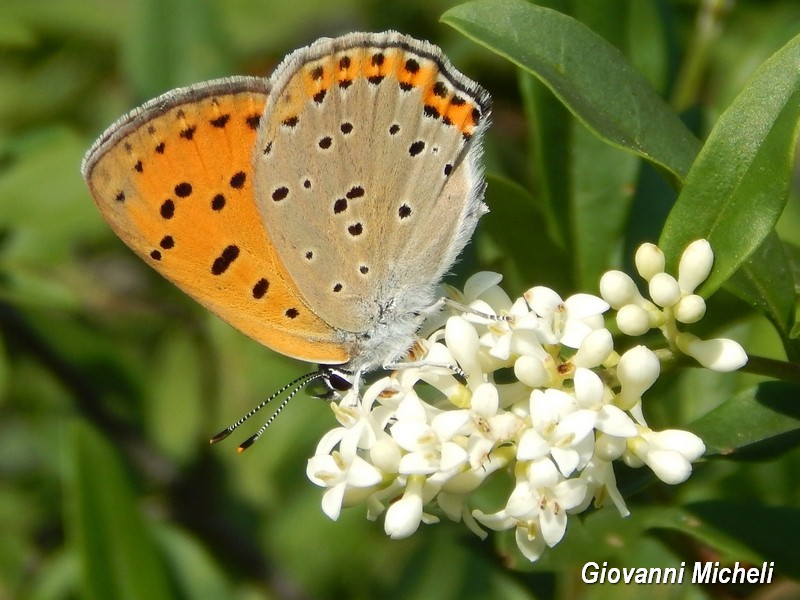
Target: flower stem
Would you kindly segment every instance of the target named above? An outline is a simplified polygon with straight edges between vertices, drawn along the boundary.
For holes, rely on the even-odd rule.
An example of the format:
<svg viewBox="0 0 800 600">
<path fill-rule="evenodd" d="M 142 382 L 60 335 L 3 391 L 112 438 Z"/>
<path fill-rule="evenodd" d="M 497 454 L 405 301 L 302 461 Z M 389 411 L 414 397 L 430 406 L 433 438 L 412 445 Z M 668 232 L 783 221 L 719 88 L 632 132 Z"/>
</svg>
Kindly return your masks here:
<svg viewBox="0 0 800 600">
<path fill-rule="evenodd" d="M 726 0 L 703 0 L 700 5 L 692 38 L 683 63 L 676 78 L 671 100 L 671 105 L 679 112 L 685 111 L 696 103 L 699 91 L 707 65 L 709 49 L 719 36 L 721 29 L 721 22 L 728 9 Z"/>
<path fill-rule="evenodd" d="M 800 364 L 757 356 L 749 355 L 747 364 L 739 370 L 741 371 L 766 376 L 782 380 L 800 383 Z"/>
</svg>

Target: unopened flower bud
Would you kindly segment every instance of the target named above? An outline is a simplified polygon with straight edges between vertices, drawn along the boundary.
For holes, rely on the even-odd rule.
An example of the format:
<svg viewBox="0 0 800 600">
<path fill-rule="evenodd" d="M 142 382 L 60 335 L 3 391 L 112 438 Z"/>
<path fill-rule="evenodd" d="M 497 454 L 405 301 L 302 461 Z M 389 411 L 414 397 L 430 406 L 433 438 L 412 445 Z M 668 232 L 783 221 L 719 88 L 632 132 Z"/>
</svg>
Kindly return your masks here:
<svg viewBox="0 0 800 600">
<path fill-rule="evenodd" d="M 601 365 L 609 356 L 613 350 L 613 339 L 611 333 L 605 328 L 591 331 L 583 340 L 575 355 L 572 358 L 571 362 L 577 367 L 581 367 L 592 368 Z"/>
<path fill-rule="evenodd" d="M 473 274 L 464 284 L 463 294 L 468 303 L 477 299 L 485 292 L 491 288 L 498 285 L 502 281 L 502 277 L 499 273 L 483 271 Z"/>
<path fill-rule="evenodd" d="M 460 316 L 452 316 L 447 321 L 445 328 L 445 340 L 448 348 L 462 369 L 470 376 L 474 374 L 480 378 L 481 368 L 478 359 L 478 350 L 480 343 L 477 331 L 472 325 Z"/>
<path fill-rule="evenodd" d="M 628 409 L 635 405 L 641 398 L 642 394 L 654 384 L 660 373 L 660 364 L 656 354 L 646 347 L 641 345 L 630 349 L 621 356 L 617 369 L 617 377 L 621 385 L 621 390 L 618 396 L 617 404 L 620 408 Z"/>
<path fill-rule="evenodd" d="M 627 304 L 619 309 L 616 316 L 616 323 L 622 333 L 629 336 L 635 336 L 642 335 L 648 331 L 651 327 L 650 317 L 648 312 L 640 306 L 635 304 Z"/>
<path fill-rule="evenodd" d="M 720 338 L 708 340 L 702 340 L 689 333 L 681 333 L 676 340 L 677 346 L 683 353 L 694 358 L 703 366 L 709 369 L 720 372 L 729 372 L 739 369 L 747 363 L 747 355 L 743 348 L 736 342 L 730 339 Z"/>
<path fill-rule="evenodd" d="M 626 449 L 626 438 L 609 435 L 603 433 L 599 433 L 596 438 L 595 447 L 595 456 L 602 460 L 610 462 L 620 457 Z"/>
<path fill-rule="evenodd" d="M 639 445 L 636 451 L 639 456 L 653 471 L 659 479 L 671 485 L 679 484 L 686 480 L 692 472 L 691 461 L 696 460 L 705 452 L 705 446 L 699 437 L 687 431 L 675 430 L 668 430 L 660 432 L 651 432 L 641 435 L 646 443 Z"/>
<path fill-rule="evenodd" d="M 713 264 L 714 256 L 709 242 L 704 239 L 693 241 L 683 253 L 680 260 L 678 272 L 678 282 L 683 293 L 691 293 L 704 281 L 708 278 Z"/>
<path fill-rule="evenodd" d="M 552 379 L 552 374 L 547 369 L 543 361 L 533 356 L 523 355 L 518 358 L 514 365 L 514 372 L 517 379 L 526 385 L 534 388 L 544 386 L 550 383 Z"/>
<path fill-rule="evenodd" d="M 650 296 L 655 303 L 662 307 L 670 307 L 677 303 L 681 297 L 681 290 L 675 278 L 664 272 L 655 274 L 650 280 L 649 285 L 649 292 Z"/>
<path fill-rule="evenodd" d="M 687 324 L 691 324 L 697 322 L 705 315 L 706 307 L 705 301 L 700 295 L 693 294 L 682 297 L 675 306 L 673 313 L 677 321 Z"/>
<path fill-rule="evenodd" d="M 624 305 L 637 302 L 641 297 L 637 287 L 633 280 L 624 272 L 616 270 L 611 270 L 603 274 L 600 281 L 600 293 L 604 300 L 610 304 L 613 309 L 618 310 Z"/>
<path fill-rule="evenodd" d="M 675 429 L 663 430 L 665 431 L 643 433 L 642 436 L 654 448 L 677 451 L 690 461 L 696 460 L 704 454 L 706 449 L 705 445 L 700 437 L 693 433 L 688 431 Z"/>
<path fill-rule="evenodd" d="M 672 485 L 680 484 L 687 479 L 692 471 L 691 463 L 678 453 L 673 451 L 665 450 L 652 450 L 647 455 L 645 462 L 659 479 L 665 483 Z"/>
<path fill-rule="evenodd" d="M 638 247 L 635 256 L 635 264 L 638 272 L 645 280 L 650 281 L 656 274 L 664 272 L 665 264 L 665 258 L 663 252 L 655 245 L 651 243 L 645 243 Z"/>
</svg>

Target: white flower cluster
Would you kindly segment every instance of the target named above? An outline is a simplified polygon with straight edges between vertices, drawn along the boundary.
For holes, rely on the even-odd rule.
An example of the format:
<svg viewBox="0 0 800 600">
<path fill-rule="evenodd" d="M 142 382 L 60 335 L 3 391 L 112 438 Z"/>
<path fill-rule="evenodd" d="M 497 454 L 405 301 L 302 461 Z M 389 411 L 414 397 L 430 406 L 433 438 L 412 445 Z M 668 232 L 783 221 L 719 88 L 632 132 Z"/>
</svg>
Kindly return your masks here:
<svg viewBox="0 0 800 600">
<path fill-rule="evenodd" d="M 394 539 L 412 535 L 422 523 L 439 521 L 433 512 L 464 523 L 481 538 L 487 536 L 481 526 L 496 530 L 514 529 L 521 553 L 535 562 L 547 546 L 557 545 L 566 531 L 568 516 L 611 501 L 623 517 L 629 513 L 617 487 L 612 461 L 619 459 L 633 467 L 647 466 L 664 482 L 677 485 L 691 475 L 691 463 L 705 452 L 705 444 L 694 434 L 679 430 L 654 431 L 648 427 L 642 412 L 642 396 L 660 376 L 659 357 L 641 344 L 618 354 L 602 313 L 615 307 L 619 329 L 629 335 L 638 335 L 656 326 L 666 333 L 670 348 L 682 350 L 713 370 L 731 370 L 744 364 L 745 354 L 739 345 L 729 340 L 712 340 L 717 350 L 709 350 L 708 343 L 678 332 L 676 322 L 694 322 L 704 315 L 705 304 L 693 291 L 709 274 L 713 256 L 706 241 L 693 243 L 683 256 L 677 281 L 663 272 L 663 254 L 649 243 L 637 251 L 637 269 L 649 283 L 652 302 L 642 298 L 629 276 L 612 270 L 601 279 L 602 298 L 579 293 L 564 300 L 550 288 L 535 286 L 514 302 L 499 288 L 500 274 L 482 272 L 469 279 L 459 300 L 470 310 L 447 318 L 445 326 L 423 340 L 425 365 L 402 369 L 373 383 L 359 398 L 353 391 L 331 406 L 340 425 L 323 437 L 306 470 L 312 482 L 326 488 L 321 507 L 330 518 L 337 519 L 343 506 L 366 503 L 369 519 L 384 513 L 385 532 Z M 502 509 L 490 514 L 469 507 L 474 492 L 499 469 L 507 472 L 516 482 Z M 494 376 L 501 370 L 515 374 L 511 383 L 497 383 Z M 467 375 L 466 383 L 442 365 L 457 365 Z"/>
</svg>

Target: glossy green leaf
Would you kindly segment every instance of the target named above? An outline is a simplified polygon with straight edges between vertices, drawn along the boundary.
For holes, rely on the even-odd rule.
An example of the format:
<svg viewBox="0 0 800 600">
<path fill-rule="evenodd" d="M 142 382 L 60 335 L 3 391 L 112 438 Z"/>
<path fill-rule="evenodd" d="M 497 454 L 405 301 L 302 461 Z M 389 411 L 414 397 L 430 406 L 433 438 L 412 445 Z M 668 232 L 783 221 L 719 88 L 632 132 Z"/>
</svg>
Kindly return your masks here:
<svg viewBox="0 0 800 600">
<path fill-rule="evenodd" d="M 600 277 L 613 261 L 613 255 L 618 249 L 617 243 L 625 225 L 640 163 L 636 157 L 606 143 L 580 124 L 557 98 L 535 77 L 521 70 L 520 83 L 533 152 L 532 163 L 536 177 L 532 183 L 549 226 L 559 244 L 569 249 L 574 277 L 571 289 L 596 289 Z M 576 16 L 600 32 L 617 47 L 627 47 L 626 32 L 613 24 L 628 21 L 629 3 L 616 0 L 604 0 L 596 3 L 575 5 Z"/>
<path fill-rule="evenodd" d="M 67 491 L 69 505 L 68 526 L 72 541 L 77 547 L 81 560 L 82 582 L 82 598 L 89 600 L 106 600 L 112 598 L 120 600 L 157 600 L 174 598 L 161 555 L 149 533 L 149 528 L 136 505 L 134 491 L 128 475 L 119 459 L 116 449 L 85 423 L 75 421 L 71 428 L 69 440 L 72 472 Z"/>
<path fill-rule="evenodd" d="M 588 516 L 582 522 L 570 521 L 566 537 L 559 545 L 549 551 L 537 564 L 537 568 L 562 568 L 566 564 L 579 568 L 589 561 L 614 563 L 618 566 L 633 567 L 647 566 L 666 567 L 679 567 L 680 559 L 675 558 L 673 563 L 646 564 L 641 552 L 642 545 L 648 539 L 659 539 L 658 530 L 678 532 L 698 541 L 704 546 L 715 550 L 721 563 L 748 562 L 759 567 L 762 561 L 777 561 L 773 581 L 779 572 L 798 573 L 797 561 L 792 559 L 793 545 L 785 543 L 800 534 L 800 510 L 783 507 L 769 507 L 725 501 L 708 501 L 679 506 L 637 506 L 630 516 L 623 518 L 612 508 L 606 508 Z M 695 562 L 687 562 L 685 566 L 684 582 L 690 582 Z"/>
<path fill-rule="evenodd" d="M 600 278 L 612 262 L 627 221 L 640 163 L 635 156 L 622 152 L 617 148 L 604 143 L 584 128 L 575 127 L 573 132 L 575 143 L 573 154 L 573 187 L 572 194 L 574 207 L 572 223 L 571 252 L 577 288 L 597 293 Z"/>
<path fill-rule="evenodd" d="M 676 115 L 655 92 L 650 85 L 616 49 L 580 22 L 560 13 L 519 0 L 476 0 L 456 7 L 446 12 L 441 19 L 466 35 L 540 78 L 578 119 L 608 143 L 636 153 L 669 171 L 680 181 L 685 177 L 699 148 L 698 142 Z"/>
<path fill-rule="evenodd" d="M 789 189 L 800 108 L 800 38 L 798 35 L 759 68 L 733 103 L 718 120 L 690 173 L 679 197 L 665 224 L 659 244 L 674 267 L 683 250 L 691 241 L 701 238 L 709 239 L 715 254 L 714 270 L 699 292 L 707 297 L 728 279 L 756 250 L 771 232 L 785 206 Z"/>
<path fill-rule="evenodd" d="M 783 244 L 777 235 L 773 230 L 761 245 L 742 265 L 726 284 L 727 289 L 762 312 L 785 337 L 788 333 L 793 316 L 795 294 L 793 277 Z"/>
<path fill-rule="evenodd" d="M 553 242 L 563 248 L 567 245 L 570 217 L 570 203 L 563 200 L 569 197 L 570 179 L 569 175 L 572 123 L 573 119 L 562 103 L 557 100 L 541 82 L 526 71 L 519 70 L 519 84 L 527 126 L 527 132 L 530 148 L 530 181 L 526 182 L 532 189 L 536 190 L 537 204 Z"/>
<path fill-rule="evenodd" d="M 494 250 L 484 251 L 483 264 L 491 265 L 494 270 L 504 274 L 504 288 L 510 292 L 520 294 L 533 285 L 548 285 L 558 289 L 568 289 L 569 281 L 568 258 L 547 235 L 545 220 L 533 196 L 520 186 L 510 181 L 497 176 L 489 175 L 487 181 L 486 201 L 492 213 L 481 221 L 481 226 L 491 239 Z M 516 223 L 515 227 L 508 227 L 509 223 Z"/>
<path fill-rule="evenodd" d="M 735 540 L 736 546 L 745 547 L 750 551 L 738 550 L 728 553 L 728 561 L 749 561 L 759 568 L 763 561 L 774 562 L 773 585 L 780 574 L 795 578 L 800 577 L 800 563 L 797 559 L 797 545 L 792 542 L 800 537 L 800 511 L 797 507 L 779 506 L 770 506 L 749 501 L 740 501 L 715 500 L 694 503 L 685 507 L 690 515 L 690 521 L 699 522 L 703 527 L 712 528 L 718 539 Z"/>
<path fill-rule="evenodd" d="M 689 428 L 703 439 L 707 448 L 707 455 L 722 455 L 735 458 L 745 458 L 774 456 L 800 444 L 800 389 L 799 385 L 782 382 L 765 382 L 754 388 L 743 391 L 717 408 L 712 410 L 691 424 Z"/>
<path fill-rule="evenodd" d="M 582 521 L 571 520 L 565 537 L 556 547 L 549 549 L 537 563 L 536 568 L 554 569 L 561 568 L 566 564 L 579 568 L 591 560 L 600 564 L 604 561 L 620 563 L 630 567 L 644 566 L 637 550 L 653 530 L 669 530 L 681 532 L 717 550 L 725 557 L 733 557 L 737 560 L 759 560 L 759 555 L 737 540 L 736 536 L 720 532 L 710 525 L 695 517 L 687 507 L 650 507 L 637 505 L 630 515 L 623 518 L 611 505 L 586 516 Z M 651 565 L 662 567 L 678 567 L 679 559 L 672 564 Z M 631 564 L 633 555 L 639 559 Z"/>
<path fill-rule="evenodd" d="M 739 537 L 733 532 L 724 532 L 720 531 L 707 521 L 697 517 L 693 510 L 696 506 L 689 505 L 668 508 L 662 507 L 653 507 L 645 510 L 643 514 L 639 517 L 648 530 L 659 530 L 663 529 L 681 532 L 718 551 L 722 562 L 733 560 L 756 562 L 761 558 L 759 554 L 740 541 Z M 693 565 L 689 563 L 688 568 L 692 571 Z"/>
<path fill-rule="evenodd" d="M 784 243 L 784 249 L 793 281 L 795 290 L 800 290 L 800 247 L 793 243 Z M 789 337 L 796 349 L 798 354 L 800 354 L 800 346 L 797 345 L 800 338 L 800 303 L 796 302 L 794 307 L 793 322 L 791 329 L 789 333 Z"/>
</svg>

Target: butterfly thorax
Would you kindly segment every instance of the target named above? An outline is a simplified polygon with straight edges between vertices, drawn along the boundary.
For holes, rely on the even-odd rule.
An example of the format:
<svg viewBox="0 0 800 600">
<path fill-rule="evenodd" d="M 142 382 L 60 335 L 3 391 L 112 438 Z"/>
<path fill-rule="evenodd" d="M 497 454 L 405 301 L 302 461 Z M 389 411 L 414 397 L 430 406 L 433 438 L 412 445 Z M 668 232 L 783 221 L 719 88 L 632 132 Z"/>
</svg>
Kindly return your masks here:
<svg viewBox="0 0 800 600">
<path fill-rule="evenodd" d="M 435 304 L 434 286 L 415 286 L 411 289 L 404 285 L 401 291 L 377 296 L 368 301 L 373 315 L 369 322 L 369 328 L 360 333 L 342 332 L 342 340 L 351 350 L 351 360 L 343 367 L 353 373 L 370 371 L 396 363 L 404 358 L 416 339 L 417 333 Z"/>
</svg>

